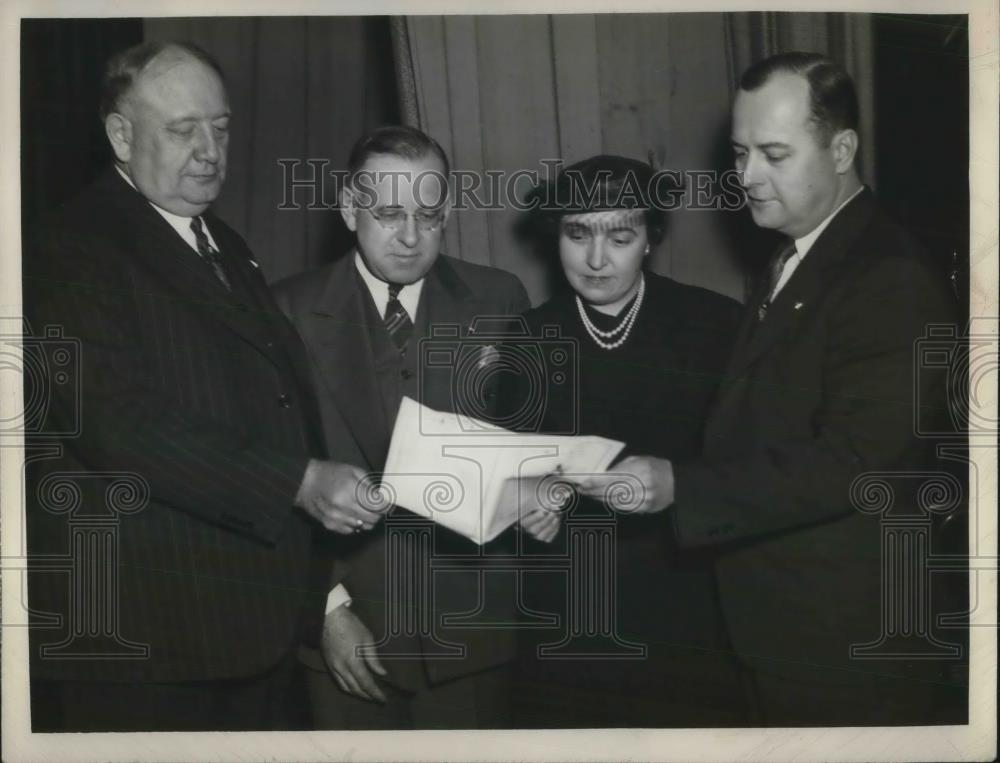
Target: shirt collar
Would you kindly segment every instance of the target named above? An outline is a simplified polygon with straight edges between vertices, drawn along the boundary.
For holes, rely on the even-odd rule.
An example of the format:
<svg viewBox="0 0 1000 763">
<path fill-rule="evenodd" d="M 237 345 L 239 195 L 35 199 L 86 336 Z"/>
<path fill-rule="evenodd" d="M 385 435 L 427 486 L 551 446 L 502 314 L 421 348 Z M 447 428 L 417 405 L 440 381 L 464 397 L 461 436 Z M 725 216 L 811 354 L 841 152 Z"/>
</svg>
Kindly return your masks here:
<svg viewBox="0 0 1000 763">
<path fill-rule="evenodd" d="M 796 254 L 793 256 L 798 260 L 803 259 L 822 233 L 836 215 L 865 188 L 862 184 L 851 196 L 846 199 L 827 217 L 814 229 L 803 237 L 795 239 Z"/>
<path fill-rule="evenodd" d="M 376 277 L 365 264 L 359 252 L 355 248 L 354 255 L 355 265 L 370 293 L 381 317 L 384 317 L 385 310 L 389 297 L 388 283 Z M 402 286 L 398 296 L 400 302 L 410 317 L 411 321 L 415 319 L 421 293 L 426 277 L 424 277 L 413 283 Z"/>
<path fill-rule="evenodd" d="M 197 246 L 191 226 L 192 218 L 174 214 L 158 206 L 147 199 L 150 206 L 160 214 L 183 239 L 197 251 Z M 210 244 L 217 251 L 219 248 L 207 224 L 203 224 L 203 230 L 205 231 Z M 125 181 L 134 189 L 138 191 L 132 179 L 116 164 L 115 168 Z"/>
</svg>

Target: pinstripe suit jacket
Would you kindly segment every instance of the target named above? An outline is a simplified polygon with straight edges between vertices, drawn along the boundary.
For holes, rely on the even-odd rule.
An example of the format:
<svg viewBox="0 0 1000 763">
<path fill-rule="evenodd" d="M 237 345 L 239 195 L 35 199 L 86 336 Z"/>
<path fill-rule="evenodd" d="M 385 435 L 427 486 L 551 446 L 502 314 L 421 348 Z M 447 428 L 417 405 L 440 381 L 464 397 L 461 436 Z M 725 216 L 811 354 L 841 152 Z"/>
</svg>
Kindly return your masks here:
<svg viewBox="0 0 1000 763">
<path fill-rule="evenodd" d="M 144 198 L 111 169 L 80 198 L 60 210 L 25 256 L 25 314 L 36 331 L 58 325 L 69 342 L 68 376 L 25 377 L 48 406 L 42 432 L 27 443 L 39 457 L 30 467 L 27 506 L 29 553 L 37 562 L 29 578 L 29 600 L 39 623 L 32 631 L 33 677 L 122 681 L 176 681 L 251 676 L 278 662 L 295 643 L 306 602 L 312 521 L 292 505 L 309 457 L 323 455 L 323 439 L 302 343 L 273 301 L 244 241 L 210 213 L 204 217 L 221 251 L 234 290 L 229 294 L 217 283 L 211 271 Z M 129 495 L 108 487 L 119 477 L 138 488 L 137 510 L 127 514 Z M 72 563 L 97 557 L 95 578 Z M 106 548 L 90 547 L 83 537 L 105 537 Z M 34 343 L 51 357 L 52 338 Z M 45 443 L 55 445 L 57 457 L 42 457 Z M 46 439 L 44 432 L 70 433 Z"/>
</svg>

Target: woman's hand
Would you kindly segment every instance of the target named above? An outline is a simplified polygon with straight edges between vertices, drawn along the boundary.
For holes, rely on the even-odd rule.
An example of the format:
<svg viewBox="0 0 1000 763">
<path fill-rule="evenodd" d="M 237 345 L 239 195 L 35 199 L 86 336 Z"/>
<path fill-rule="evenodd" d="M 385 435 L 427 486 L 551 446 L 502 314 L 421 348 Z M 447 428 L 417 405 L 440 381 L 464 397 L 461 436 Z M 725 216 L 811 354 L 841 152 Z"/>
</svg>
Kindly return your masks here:
<svg viewBox="0 0 1000 763">
<path fill-rule="evenodd" d="M 674 502 L 675 487 L 672 464 L 669 460 L 646 456 L 630 456 L 615 466 L 608 473 L 583 476 L 579 475 L 566 475 L 565 479 L 574 483 L 581 494 L 603 502 L 614 511 L 626 514 L 630 513 L 639 514 L 654 513 L 664 510 Z"/>
<path fill-rule="evenodd" d="M 536 508 L 521 516 L 520 523 L 521 528 L 537 540 L 549 544 L 556 536 L 560 527 L 562 514 L 553 512 L 542 508 Z"/>
<path fill-rule="evenodd" d="M 572 489 L 560 478 L 551 475 L 546 477 L 515 479 L 508 480 L 505 484 L 503 500 L 516 503 L 518 510 L 518 525 L 526 532 L 539 541 L 549 543 L 555 538 L 561 525 L 563 513 L 561 509 L 572 496 Z"/>
</svg>

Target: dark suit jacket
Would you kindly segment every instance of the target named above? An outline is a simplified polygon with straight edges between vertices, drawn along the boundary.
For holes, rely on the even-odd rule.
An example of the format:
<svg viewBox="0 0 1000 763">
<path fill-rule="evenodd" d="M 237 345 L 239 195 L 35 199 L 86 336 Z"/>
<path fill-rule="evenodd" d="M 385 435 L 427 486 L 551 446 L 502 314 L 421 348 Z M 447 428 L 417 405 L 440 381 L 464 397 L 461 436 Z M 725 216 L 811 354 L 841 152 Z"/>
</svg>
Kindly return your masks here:
<svg viewBox="0 0 1000 763">
<path fill-rule="evenodd" d="M 67 571 L 37 572 L 30 580 L 30 604 L 39 613 L 56 613 L 62 620 L 52 628 L 33 628 L 33 677 L 125 681 L 175 681 L 247 676 L 263 672 L 294 646 L 306 591 L 312 521 L 292 505 L 309 457 L 324 455 L 305 352 L 291 325 L 278 310 L 242 238 L 210 213 L 205 215 L 234 287 L 231 295 L 218 284 L 211 270 L 150 204 L 111 169 L 82 196 L 58 212 L 24 257 L 25 312 L 37 332 L 55 325 L 74 343 L 66 383 L 50 375 L 46 431 L 70 431 L 81 420 L 79 435 L 60 438 L 61 456 L 37 461 L 29 471 L 28 548 L 37 562 L 59 567 L 58 557 L 70 554 L 70 527 L 95 516 L 110 521 L 116 533 L 120 565 L 108 596 L 117 603 L 116 639 L 149 648 L 147 656 L 108 637 L 79 640 L 39 660 L 40 645 L 59 643 L 72 627 L 83 626 Z M 124 474 L 148 494 L 148 505 L 126 516 L 109 508 L 130 499 L 104 495 L 111 479 Z M 58 512 L 58 482 L 76 483 L 81 493 L 79 510 Z M 29 437 L 29 448 L 44 448 L 46 437 Z M 106 589 L 86 583 L 95 596 Z M 84 606 L 113 606 L 86 600 Z M 90 650 L 93 658 L 71 657 Z"/>
<path fill-rule="evenodd" d="M 707 421 L 703 459 L 675 465 L 676 501 L 672 513 L 679 542 L 687 547 L 714 546 L 722 553 L 716 565 L 720 593 L 734 647 L 755 670 L 812 682 L 865 686 L 876 673 L 917 677 L 909 671 L 938 670 L 942 666 L 895 661 L 865 662 L 850 659 L 850 646 L 878 640 L 881 631 L 881 519 L 852 507 L 851 482 L 868 471 L 928 469 L 928 447 L 914 436 L 915 344 L 929 324 L 954 322 L 956 312 L 945 285 L 908 235 L 879 212 L 867 188 L 831 221 L 758 326 L 756 312 L 765 295 L 759 291 L 749 303 L 722 388 Z M 941 381 L 923 377 L 922 401 L 943 399 Z M 920 693 L 920 682 L 894 683 L 895 701 L 909 691 Z M 898 501 L 907 500 L 898 484 Z"/>
<path fill-rule="evenodd" d="M 317 271 L 296 276 L 275 285 L 278 302 L 293 320 L 309 350 L 315 370 L 325 431 L 332 458 L 377 471 L 384 467 L 396 414 L 387 415 L 378 391 L 375 343 L 388 340 L 369 292 L 357 272 L 353 254 Z M 527 295 L 517 278 L 502 271 L 465 262 L 441 255 L 427 275 L 414 321 L 414 333 L 401 372 L 404 392 L 435 409 L 453 410 L 455 401 L 451 374 L 433 375 L 419 385 L 419 342 L 430 335 L 432 326 L 455 326 L 467 340 L 470 323 L 479 316 L 516 316 L 528 307 Z M 476 628 L 465 630 L 438 627 L 437 632 L 446 642 L 465 646 L 463 659 L 429 659 L 434 646 L 427 638 L 398 636 L 381 648 L 381 653 L 412 653 L 415 659 L 382 658 L 395 684 L 410 689 L 472 673 L 514 658 L 513 633 L 506 629 Z M 387 570 L 384 521 L 368 534 L 337 539 L 347 564 L 335 565 L 334 583 L 343 581 L 353 598 L 353 607 L 378 640 L 387 633 L 387 575 L 403 574 L 399 569 Z M 449 571 L 433 574 L 435 599 L 430 617 L 439 625 L 442 614 L 475 611 L 484 601 L 487 609 L 481 613 L 487 620 L 512 622 L 513 613 L 512 575 L 483 575 L 487 591 L 480 592 L 478 571 Z M 449 530 L 434 528 L 434 554 L 479 554 L 477 547 Z"/>
</svg>

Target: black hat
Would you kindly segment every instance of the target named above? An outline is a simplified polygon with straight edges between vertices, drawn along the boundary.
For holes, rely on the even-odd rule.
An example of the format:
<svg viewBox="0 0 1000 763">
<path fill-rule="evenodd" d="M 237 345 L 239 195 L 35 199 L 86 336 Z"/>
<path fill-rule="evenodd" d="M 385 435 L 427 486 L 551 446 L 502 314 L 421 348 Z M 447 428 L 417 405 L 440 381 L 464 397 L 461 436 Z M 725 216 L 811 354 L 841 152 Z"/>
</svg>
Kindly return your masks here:
<svg viewBox="0 0 1000 763">
<path fill-rule="evenodd" d="M 553 181 L 541 183 L 529 192 L 525 200 L 531 206 L 528 218 L 522 221 L 521 230 L 525 233 L 553 234 L 557 231 L 560 218 L 566 215 L 592 212 L 630 209 L 644 212 L 644 217 L 652 242 L 657 243 L 662 236 L 665 223 L 664 208 L 651 194 L 664 192 L 661 186 L 665 177 L 672 189 L 673 180 L 668 176 L 659 176 L 648 163 L 622 156 L 601 154 L 563 168 Z"/>
<path fill-rule="evenodd" d="M 650 209 L 654 206 L 649 194 L 654 175 L 653 167 L 644 162 L 616 155 L 598 155 L 576 163 L 563 169 L 553 181 L 542 183 L 531 192 L 527 199 L 539 212 L 560 215 L 587 212 L 626 209 Z"/>
</svg>

